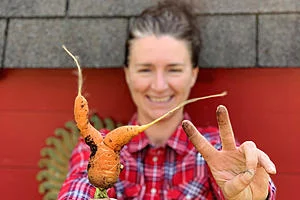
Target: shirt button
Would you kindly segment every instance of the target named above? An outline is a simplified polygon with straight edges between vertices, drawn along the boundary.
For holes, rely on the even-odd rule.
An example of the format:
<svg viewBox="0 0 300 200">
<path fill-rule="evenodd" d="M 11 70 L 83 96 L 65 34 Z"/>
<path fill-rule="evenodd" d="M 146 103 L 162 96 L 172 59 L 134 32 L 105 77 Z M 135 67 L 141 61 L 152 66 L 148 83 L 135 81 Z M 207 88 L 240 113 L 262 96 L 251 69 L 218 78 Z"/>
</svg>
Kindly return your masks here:
<svg viewBox="0 0 300 200">
<path fill-rule="evenodd" d="M 157 162 L 158 158 L 159 157 L 155 156 L 152 158 L 153 162 Z"/>
<path fill-rule="evenodd" d="M 155 194 L 157 192 L 156 188 L 152 188 L 151 190 L 151 194 Z"/>
</svg>

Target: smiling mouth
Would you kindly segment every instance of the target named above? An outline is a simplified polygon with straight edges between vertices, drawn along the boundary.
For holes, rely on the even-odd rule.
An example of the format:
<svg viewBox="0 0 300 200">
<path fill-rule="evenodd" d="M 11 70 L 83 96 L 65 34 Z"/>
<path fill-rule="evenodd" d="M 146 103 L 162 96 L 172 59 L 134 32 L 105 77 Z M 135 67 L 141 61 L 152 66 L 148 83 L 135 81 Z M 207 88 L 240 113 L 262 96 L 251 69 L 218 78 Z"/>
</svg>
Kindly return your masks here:
<svg viewBox="0 0 300 200">
<path fill-rule="evenodd" d="M 148 99 L 152 102 L 158 103 L 162 103 L 169 102 L 171 100 L 173 96 L 161 97 L 152 97 L 148 96 Z"/>
</svg>

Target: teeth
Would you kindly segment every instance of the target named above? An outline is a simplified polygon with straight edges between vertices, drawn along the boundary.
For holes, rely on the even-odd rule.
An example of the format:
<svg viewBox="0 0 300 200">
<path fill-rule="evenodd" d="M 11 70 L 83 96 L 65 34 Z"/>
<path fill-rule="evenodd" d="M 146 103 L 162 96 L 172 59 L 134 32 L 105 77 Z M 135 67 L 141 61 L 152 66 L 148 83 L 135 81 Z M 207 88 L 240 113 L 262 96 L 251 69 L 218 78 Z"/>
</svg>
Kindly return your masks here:
<svg viewBox="0 0 300 200">
<path fill-rule="evenodd" d="M 161 98 L 153 97 L 149 98 L 152 100 L 150 101 L 157 102 L 165 102 L 169 100 L 171 98 L 169 97 L 170 96 Z"/>
</svg>

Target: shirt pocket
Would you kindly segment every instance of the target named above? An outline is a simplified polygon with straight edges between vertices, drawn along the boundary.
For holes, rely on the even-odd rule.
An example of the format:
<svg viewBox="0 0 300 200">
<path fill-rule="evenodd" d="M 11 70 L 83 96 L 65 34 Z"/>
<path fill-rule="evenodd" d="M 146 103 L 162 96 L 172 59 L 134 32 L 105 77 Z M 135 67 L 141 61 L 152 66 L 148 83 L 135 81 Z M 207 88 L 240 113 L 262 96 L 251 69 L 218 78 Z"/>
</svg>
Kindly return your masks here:
<svg viewBox="0 0 300 200">
<path fill-rule="evenodd" d="M 144 186 L 126 181 L 121 181 L 117 183 L 116 182 L 115 186 L 117 198 L 119 200 L 141 200 L 144 194 L 145 188 Z"/>
<path fill-rule="evenodd" d="M 209 196 L 211 195 L 209 178 L 207 171 L 207 167 L 200 155 L 195 155 L 195 157 L 190 157 L 186 160 L 187 162 L 178 168 L 175 174 L 173 175 L 171 185 L 168 191 L 167 195 L 168 199 L 172 199 L 187 200 L 191 199 L 196 200 L 201 200 L 214 199 Z M 201 165 L 196 165 L 193 163 L 201 163 Z"/>
</svg>

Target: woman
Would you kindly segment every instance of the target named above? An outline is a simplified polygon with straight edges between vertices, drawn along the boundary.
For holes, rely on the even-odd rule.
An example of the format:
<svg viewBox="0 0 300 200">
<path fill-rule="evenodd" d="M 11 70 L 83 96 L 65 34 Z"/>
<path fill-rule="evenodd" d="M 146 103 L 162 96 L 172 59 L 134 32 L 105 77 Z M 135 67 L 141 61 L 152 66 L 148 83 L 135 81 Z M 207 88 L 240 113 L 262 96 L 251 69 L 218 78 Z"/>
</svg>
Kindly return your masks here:
<svg viewBox="0 0 300 200">
<path fill-rule="evenodd" d="M 122 150 L 120 154 L 124 168 L 120 175 L 120 179 L 113 188 L 108 190 L 109 196 L 120 199 L 251 199 L 275 199 L 275 188 L 267 173 L 275 173 L 275 167 L 266 154 L 256 148 L 254 142 L 245 142 L 240 147 L 236 147 L 227 111 L 224 106 L 218 106 L 217 115 L 221 140 L 217 128 L 195 128 L 191 123 L 188 114 L 182 109 L 148 129 L 133 139 Z M 162 115 L 189 97 L 189 93 L 197 78 L 198 70 L 198 58 L 200 47 L 199 33 L 194 16 L 191 12 L 191 6 L 179 1 L 167 1 L 144 11 L 131 25 L 127 49 L 127 60 L 125 67 L 126 80 L 133 100 L 138 109 L 129 124 L 147 124 Z M 94 197 L 95 188 L 88 182 L 86 169 L 90 151 L 88 146 L 81 140 L 73 152 L 69 174 L 59 194 L 59 200 L 66 199 L 89 199 Z"/>
</svg>

